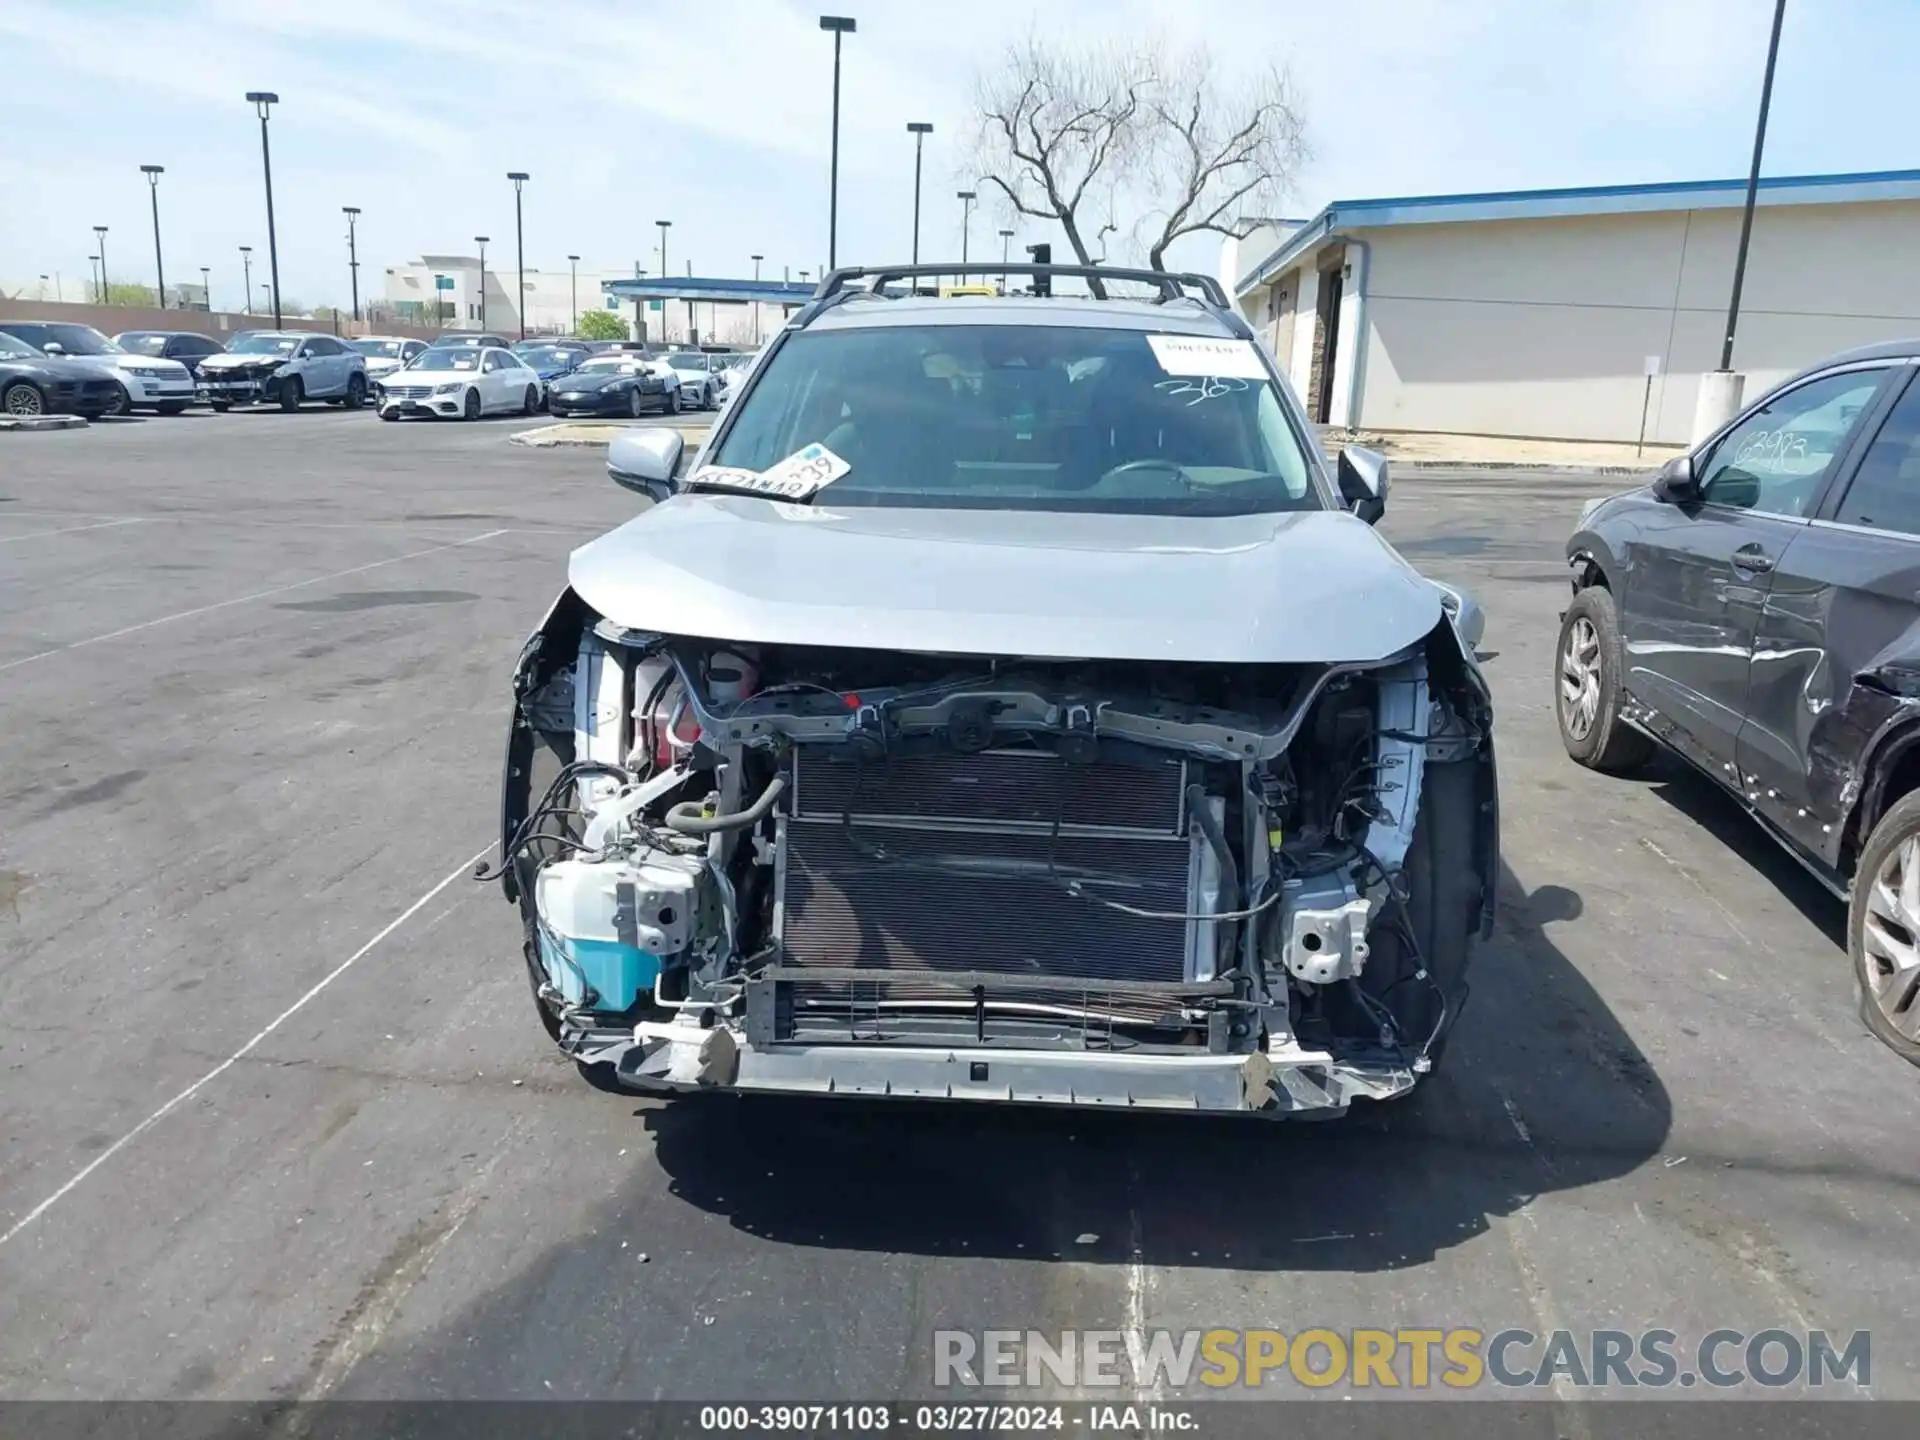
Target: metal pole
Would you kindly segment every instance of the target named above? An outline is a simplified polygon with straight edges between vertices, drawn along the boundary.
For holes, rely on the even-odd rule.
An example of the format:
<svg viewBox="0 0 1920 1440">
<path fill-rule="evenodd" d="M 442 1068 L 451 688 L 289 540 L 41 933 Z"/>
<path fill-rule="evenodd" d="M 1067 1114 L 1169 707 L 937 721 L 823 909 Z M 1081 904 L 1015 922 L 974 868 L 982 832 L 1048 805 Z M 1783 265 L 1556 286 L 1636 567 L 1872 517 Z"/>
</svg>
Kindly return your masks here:
<svg viewBox="0 0 1920 1440">
<path fill-rule="evenodd" d="M 350 276 L 353 318 L 357 325 L 362 319 L 357 284 L 357 237 L 356 233 L 357 219 L 360 209 L 354 206 L 344 206 L 343 211 L 349 220 L 349 236 Z"/>
<path fill-rule="evenodd" d="M 670 280 L 670 273 L 667 267 L 667 232 L 673 222 L 666 220 L 656 220 L 655 224 L 660 229 L 660 265 L 659 272 L 664 282 Z M 669 339 L 667 312 L 663 296 L 661 301 L 662 331 L 661 340 L 664 345 Z"/>
<path fill-rule="evenodd" d="M 834 34 L 834 53 L 830 173 L 829 267 L 837 263 L 837 199 L 842 40 L 844 34 L 856 31 L 856 21 L 849 17 L 822 15 L 819 21 L 820 27 Z"/>
<path fill-rule="evenodd" d="M 203 266 L 199 267 L 203 277 L 203 303 L 208 313 L 212 313 L 210 283 L 210 267 Z"/>
<path fill-rule="evenodd" d="M 525 172 L 509 172 L 508 178 L 513 181 L 515 189 L 518 286 L 517 307 L 519 314 L 520 339 L 524 341 L 526 337 L 526 296 L 524 276 L 524 245 L 521 192 L 523 183 L 531 177 Z"/>
<path fill-rule="evenodd" d="M 97 303 L 104 304 L 104 293 L 100 282 L 99 265 L 100 257 L 95 253 L 88 256 L 90 271 L 90 282 Z"/>
<path fill-rule="evenodd" d="M 976 192 L 970 191 L 957 192 L 957 197 L 963 201 L 963 231 L 962 266 L 967 263 L 969 251 L 970 233 L 970 215 L 973 204 L 977 197 Z"/>
<path fill-rule="evenodd" d="M 489 237 L 476 235 L 475 239 L 479 247 L 479 290 L 480 294 L 479 311 L 479 330 L 486 331 L 486 289 L 485 246 L 488 242 Z"/>
<path fill-rule="evenodd" d="M 1653 375 L 1649 373 L 1646 378 L 1643 396 L 1643 406 L 1636 449 L 1636 458 L 1643 453 L 1645 434 L 1648 416 Z"/>
<path fill-rule="evenodd" d="M 753 305 L 753 337 L 756 348 L 761 342 L 761 303 L 756 295 Z M 761 266 L 764 256 L 760 254 L 750 256 L 754 264 L 754 279 L 757 285 L 761 275 Z"/>
<path fill-rule="evenodd" d="M 1728 316 L 1719 369 L 1724 372 L 1732 370 L 1732 356 L 1747 259 L 1772 88 L 1786 0 L 1776 0 L 1755 135 L 1755 139 L 1738 246 Z"/>
<path fill-rule="evenodd" d="M 98 252 L 100 263 L 100 285 L 101 305 L 110 304 L 110 288 L 107 276 L 107 264 L 105 258 L 104 238 L 109 227 L 97 225 L 94 228 L 97 238 Z"/>
<path fill-rule="evenodd" d="M 578 334 L 577 281 L 577 262 L 580 257 L 576 254 L 569 254 L 570 270 L 570 304 L 571 314 L 569 335 Z"/>
<path fill-rule="evenodd" d="M 166 304 L 161 237 L 157 203 L 157 187 L 159 175 L 164 173 L 164 167 L 156 165 L 141 165 L 141 170 L 149 179 L 156 261 L 157 296 L 158 308 L 165 310 Z"/>
<path fill-rule="evenodd" d="M 238 247 L 243 257 L 243 297 L 244 313 L 252 315 L 252 287 L 250 273 L 250 264 L 251 246 L 243 245 Z"/>
<path fill-rule="evenodd" d="M 246 98 L 255 105 L 260 119 L 269 238 L 271 289 L 275 329 L 283 328 L 277 265 L 277 233 L 275 224 L 268 129 L 269 108 L 280 98 L 272 92 L 248 92 Z"/>
<path fill-rule="evenodd" d="M 919 247 L 922 183 L 922 165 L 924 137 L 934 129 L 929 122 L 908 122 L 907 129 L 915 138 L 915 155 L 912 248 L 912 260 L 916 265 L 919 261 Z"/>
</svg>

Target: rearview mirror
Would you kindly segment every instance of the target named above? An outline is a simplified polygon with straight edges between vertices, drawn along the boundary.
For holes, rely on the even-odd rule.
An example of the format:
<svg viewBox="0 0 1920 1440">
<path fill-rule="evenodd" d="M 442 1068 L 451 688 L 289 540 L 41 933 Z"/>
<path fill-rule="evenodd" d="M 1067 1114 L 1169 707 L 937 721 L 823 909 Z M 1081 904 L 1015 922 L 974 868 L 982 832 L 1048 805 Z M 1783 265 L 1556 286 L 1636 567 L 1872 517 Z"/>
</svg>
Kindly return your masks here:
<svg viewBox="0 0 1920 1440">
<path fill-rule="evenodd" d="M 1666 503 L 1685 504 L 1696 502 L 1701 498 L 1701 491 L 1691 453 L 1684 453 L 1667 462 L 1656 474 L 1651 486 L 1652 492 L 1656 498 Z"/>
<path fill-rule="evenodd" d="M 610 442 L 607 463 L 609 476 L 616 484 L 660 502 L 675 492 L 675 478 L 685 445 L 684 436 L 677 430 L 665 427 L 649 427 L 630 431 Z"/>
<path fill-rule="evenodd" d="M 1336 467 L 1340 496 L 1354 514 L 1369 524 L 1377 524 L 1384 514 L 1389 485 L 1389 468 L 1387 458 L 1371 448 L 1348 446 L 1339 453 Z"/>
</svg>

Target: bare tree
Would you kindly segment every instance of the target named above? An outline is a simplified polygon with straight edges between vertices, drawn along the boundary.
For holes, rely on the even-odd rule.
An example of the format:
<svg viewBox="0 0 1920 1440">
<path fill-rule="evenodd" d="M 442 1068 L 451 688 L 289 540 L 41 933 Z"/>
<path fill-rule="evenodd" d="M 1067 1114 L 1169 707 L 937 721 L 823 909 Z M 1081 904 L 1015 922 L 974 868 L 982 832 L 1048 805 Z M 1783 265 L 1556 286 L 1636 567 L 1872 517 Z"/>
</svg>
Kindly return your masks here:
<svg viewBox="0 0 1920 1440">
<path fill-rule="evenodd" d="M 1241 236 L 1291 188 L 1309 152 L 1302 108 L 1287 72 L 1276 67 L 1243 84 L 1222 78 L 1205 49 L 1167 55 L 1163 46 L 1055 45 L 1033 35 L 1008 49 L 997 65 L 974 79 L 979 122 L 971 169 L 1017 214 L 1057 222 L 1082 265 L 1105 259 L 1105 236 L 1120 229 L 1115 213 L 1124 202 L 1144 217 L 1130 232 L 1154 269 L 1164 269 L 1166 250 L 1183 236 L 1205 231 Z"/>
<path fill-rule="evenodd" d="M 1183 236 L 1205 231 L 1242 237 L 1292 189 L 1309 151 L 1303 112 L 1289 74 L 1277 66 L 1241 85 L 1221 80 L 1209 53 L 1195 50 L 1170 66 L 1150 101 L 1142 188 L 1155 203 L 1143 225 L 1149 265 L 1163 271 L 1167 248 Z"/>
<path fill-rule="evenodd" d="M 1083 207 L 1113 193 L 1112 182 L 1137 163 L 1142 117 L 1149 105 L 1155 77 L 1152 57 L 1144 50 L 1106 46 L 1055 50 L 1034 35 L 1008 49 L 999 68 L 976 75 L 975 100 L 981 117 L 973 162 L 983 184 L 995 188 L 1015 213 L 1058 222 L 1081 264 L 1096 263 L 1085 228 L 1103 217 L 1083 214 Z M 1089 283 L 1096 294 L 1105 294 L 1097 281 Z"/>
</svg>

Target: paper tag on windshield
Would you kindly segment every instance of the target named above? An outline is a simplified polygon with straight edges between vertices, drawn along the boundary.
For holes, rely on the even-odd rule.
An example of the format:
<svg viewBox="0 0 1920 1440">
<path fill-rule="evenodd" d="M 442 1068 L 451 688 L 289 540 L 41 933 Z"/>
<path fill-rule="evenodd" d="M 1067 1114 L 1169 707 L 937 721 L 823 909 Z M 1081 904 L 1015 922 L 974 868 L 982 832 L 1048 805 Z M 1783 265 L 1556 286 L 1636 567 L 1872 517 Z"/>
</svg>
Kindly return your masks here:
<svg viewBox="0 0 1920 1440">
<path fill-rule="evenodd" d="M 1164 373 L 1176 376 L 1231 377 L 1246 379 L 1266 379 L 1268 373 L 1252 341 L 1241 339 L 1151 334 L 1146 337 Z"/>
<path fill-rule="evenodd" d="M 689 486 L 704 484 L 765 494 L 770 498 L 794 500 L 807 498 L 850 471 L 852 465 L 818 442 L 806 446 L 764 472 L 720 467 L 705 467 L 689 478 Z"/>
</svg>

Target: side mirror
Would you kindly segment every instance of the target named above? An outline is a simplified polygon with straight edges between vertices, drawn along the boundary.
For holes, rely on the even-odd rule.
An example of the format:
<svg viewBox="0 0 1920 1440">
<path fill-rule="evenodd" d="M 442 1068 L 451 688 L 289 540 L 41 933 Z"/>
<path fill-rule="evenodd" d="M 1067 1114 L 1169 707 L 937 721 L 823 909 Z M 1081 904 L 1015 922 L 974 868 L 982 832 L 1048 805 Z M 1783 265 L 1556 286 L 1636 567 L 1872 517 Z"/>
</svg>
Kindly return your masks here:
<svg viewBox="0 0 1920 1440">
<path fill-rule="evenodd" d="M 1691 453 L 1684 453 L 1667 462 L 1656 474 L 1651 486 L 1653 496 L 1662 502 L 1674 504 L 1690 504 L 1701 500 L 1702 494 Z"/>
<path fill-rule="evenodd" d="M 620 436 L 609 444 L 607 465 L 610 478 L 622 487 L 648 496 L 657 502 L 667 499 L 676 490 L 675 477 L 684 450 L 685 440 L 678 430 L 665 427 L 649 427 L 633 430 Z"/>
<path fill-rule="evenodd" d="M 64 347 L 58 342 L 49 340 L 41 348 L 44 354 L 56 357 L 66 354 Z"/>
<path fill-rule="evenodd" d="M 1371 449 L 1349 446 L 1340 451 L 1336 468 L 1340 496 L 1354 514 L 1369 524 L 1377 524 L 1384 514 L 1389 487 L 1389 466 L 1386 457 Z"/>
</svg>

